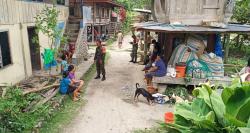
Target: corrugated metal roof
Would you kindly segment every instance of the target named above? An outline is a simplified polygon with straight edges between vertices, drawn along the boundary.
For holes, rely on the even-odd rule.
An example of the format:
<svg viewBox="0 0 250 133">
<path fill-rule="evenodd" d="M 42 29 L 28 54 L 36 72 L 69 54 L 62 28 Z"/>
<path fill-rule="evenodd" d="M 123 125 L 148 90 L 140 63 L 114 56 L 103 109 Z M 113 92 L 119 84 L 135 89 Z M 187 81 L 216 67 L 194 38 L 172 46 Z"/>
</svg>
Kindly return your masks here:
<svg viewBox="0 0 250 133">
<path fill-rule="evenodd" d="M 199 26 L 183 25 L 173 25 L 164 23 L 150 22 L 146 22 L 144 23 L 136 23 L 132 26 L 135 28 L 139 30 L 143 30 L 160 32 L 164 32 L 181 33 L 188 33 L 192 32 L 201 33 L 203 32 L 208 33 L 214 33 L 218 32 L 225 33 L 230 33 L 241 32 L 250 33 L 250 25 L 231 24 L 228 24 L 227 28 L 220 28 L 203 26 Z"/>
</svg>

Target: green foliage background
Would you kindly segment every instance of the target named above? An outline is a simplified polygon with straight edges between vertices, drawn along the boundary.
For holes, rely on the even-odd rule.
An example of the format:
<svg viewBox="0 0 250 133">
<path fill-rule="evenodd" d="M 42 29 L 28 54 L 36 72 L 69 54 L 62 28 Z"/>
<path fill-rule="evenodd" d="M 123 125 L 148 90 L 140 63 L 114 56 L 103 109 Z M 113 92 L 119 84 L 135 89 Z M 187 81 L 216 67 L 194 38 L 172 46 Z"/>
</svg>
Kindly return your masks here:
<svg viewBox="0 0 250 133">
<path fill-rule="evenodd" d="M 114 0 L 118 3 L 122 5 L 123 5 L 126 10 L 126 19 L 122 26 L 122 31 L 126 33 L 126 32 L 130 31 L 130 26 L 133 22 L 134 13 L 133 10 L 135 8 L 150 8 L 151 0 Z"/>
<path fill-rule="evenodd" d="M 248 0 L 236 0 L 236 4 L 234 9 L 234 13 L 232 17 L 234 19 L 238 22 L 241 23 L 250 23 L 250 1 Z"/>
</svg>

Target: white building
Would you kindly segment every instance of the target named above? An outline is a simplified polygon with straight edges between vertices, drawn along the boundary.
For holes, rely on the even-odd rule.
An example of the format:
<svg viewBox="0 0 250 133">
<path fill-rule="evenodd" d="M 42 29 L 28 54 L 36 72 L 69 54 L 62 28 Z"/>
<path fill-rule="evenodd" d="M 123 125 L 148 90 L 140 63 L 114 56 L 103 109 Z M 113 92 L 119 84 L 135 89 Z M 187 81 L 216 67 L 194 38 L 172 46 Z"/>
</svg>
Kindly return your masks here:
<svg viewBox="0 0 250 133">
<path fill-rule="evenodd" d="M 0 0 L 0 84 L 5 83 L 16 83 L 32 75 L 33 70 L 41 70 L 43 67 L 43 61 L 41 57 L 41 53 L 43 53 L 45 48 L 49 48 L 49 38 L 39 32 L 38 36 L 35 32 L 34 25 L 35 27 L 35 16 L 45 7 L 45 3 L 39 2 L 32 2 L 16 0 Z M 60 11 L 58 22 L 59 25 L 65 25 L 68 18 L 68 7 L 62 6 L 55 7 Z M 37 35 L 39 40 L 39 44 L 41 47 L 32 43 L 32 38 Z M 49 4 L 46 4 L 48 6 L 53 6 Z"/>
</svg>

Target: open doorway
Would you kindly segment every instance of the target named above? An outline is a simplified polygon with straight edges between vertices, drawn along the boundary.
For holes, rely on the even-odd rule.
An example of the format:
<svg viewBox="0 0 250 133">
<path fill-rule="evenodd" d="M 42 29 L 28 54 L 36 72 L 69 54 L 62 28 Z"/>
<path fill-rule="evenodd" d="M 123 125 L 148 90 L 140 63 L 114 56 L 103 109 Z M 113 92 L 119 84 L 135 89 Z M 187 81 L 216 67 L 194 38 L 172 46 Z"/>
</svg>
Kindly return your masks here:
<svg viewBox="0 0 250 133">
<path fill-rule="evenodd" d="M 34 43 L 32 40 L 32 38 L 35 38 L 33 37 L 38 36 L 36 32 L 35 33 L 35 28 L 33 27 L 29 27 L 28 30 L 29 46 L 30 50 L 30 54 L 32 67 L 32 71 L 39 70 L 41 70 L 41 62 L 40 49 L 39 44 Z"/>
</svg>

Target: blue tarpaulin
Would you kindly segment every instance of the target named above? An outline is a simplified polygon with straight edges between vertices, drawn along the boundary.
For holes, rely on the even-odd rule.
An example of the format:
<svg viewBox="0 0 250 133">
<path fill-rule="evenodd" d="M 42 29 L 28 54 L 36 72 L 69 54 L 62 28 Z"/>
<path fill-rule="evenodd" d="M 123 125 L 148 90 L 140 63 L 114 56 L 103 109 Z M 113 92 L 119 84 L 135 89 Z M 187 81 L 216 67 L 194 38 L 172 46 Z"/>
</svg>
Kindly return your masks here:
<svg viewBox="0 0 250 133">
<path fill-rule="evenodd" d="M 221 42 L 221 38 L 220 34 L 216 34 L 215 41 L 215 47 L 214 52 L 217 56 L 222 57 L 223 57 L 222 46 Z"/>
</svg>

